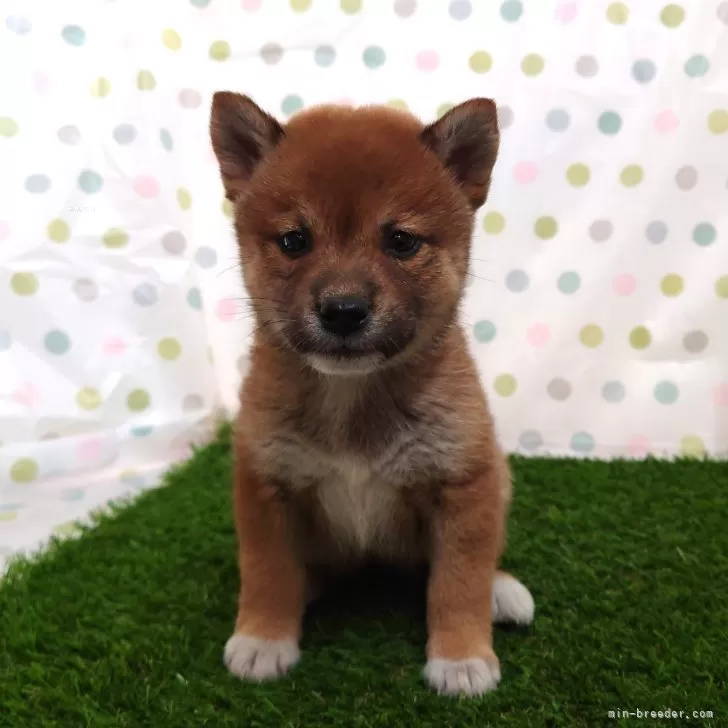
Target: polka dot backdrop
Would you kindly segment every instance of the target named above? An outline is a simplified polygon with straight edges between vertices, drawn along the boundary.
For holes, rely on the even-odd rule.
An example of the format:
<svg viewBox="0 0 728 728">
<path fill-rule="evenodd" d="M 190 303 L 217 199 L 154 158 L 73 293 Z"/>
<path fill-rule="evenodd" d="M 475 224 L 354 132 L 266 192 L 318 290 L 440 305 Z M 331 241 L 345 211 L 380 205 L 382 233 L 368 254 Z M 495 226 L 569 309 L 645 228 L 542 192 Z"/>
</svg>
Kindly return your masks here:
<svg viewBox="0 0 728 728">
<path fill-rule="evenodd" d="M 140 0 L 104 4 L 94 12 L 77 0 L 43 6 L 8 0 L 0 18 L 0 63 L 14 72 L 0 77 L 0 553 L 34 547 L 51 533 L 73 533 L 69 523 L 95 506 L 154 485 L 165 467 L 189 453 L 189 442 L 205 438 L 218 405 L 234 412 L 239 379 L 245 372 L 252 324 L 240 280 L 229 205 L 224 199 L 207 133 L 210 96 L 217 88 L 244 91 L 282 119 L 320 102 L 384 103 L 431 120 L 469 96 L 495 97 L 503 139 L 490 199 L 479 215 L 463 318 L 507 450 L 588 457 L 700 456 L 728 454 L 728 189 L 728 97 L 719 91 L 728 71 L 728 3 L 721 0 L 666 2 L 399 0 L 163 0 L 152 18 Z"/>
</svg>

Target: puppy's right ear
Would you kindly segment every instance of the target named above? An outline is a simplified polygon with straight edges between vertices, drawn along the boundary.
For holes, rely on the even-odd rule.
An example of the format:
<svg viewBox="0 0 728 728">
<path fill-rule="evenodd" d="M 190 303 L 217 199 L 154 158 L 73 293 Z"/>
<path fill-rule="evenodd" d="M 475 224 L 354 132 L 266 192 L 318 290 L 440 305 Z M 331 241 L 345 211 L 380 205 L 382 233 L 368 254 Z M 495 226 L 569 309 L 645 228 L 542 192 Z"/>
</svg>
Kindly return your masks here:
<svg viewBox="0 0 728 728">
<path fill-rule="evenodd" d="M 213 96 L 210 123 L 210 133 L 213 149 L 217 158 L 227 198 L 232 202 L 239 196 L 259 163 L 280 141 L 284 135 L 283 128 L 276 119 L 264 111 L 247 96 L 231 92 L 216 92 Z"/>
</svg>

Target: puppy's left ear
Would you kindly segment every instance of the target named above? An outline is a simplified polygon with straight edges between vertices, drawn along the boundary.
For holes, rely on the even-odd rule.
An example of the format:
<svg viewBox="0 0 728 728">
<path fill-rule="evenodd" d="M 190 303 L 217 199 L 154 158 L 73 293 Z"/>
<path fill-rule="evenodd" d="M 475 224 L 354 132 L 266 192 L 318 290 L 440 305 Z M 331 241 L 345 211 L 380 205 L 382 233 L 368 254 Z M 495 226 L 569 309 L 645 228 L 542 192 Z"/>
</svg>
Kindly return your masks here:
<svg viewBox="0 0 728 728">
<path fill-rule="evenodd" d="M 444 165 L 453 175 L 467 196 L 473 208 L 477 209 L 485 202 L 489 189 L 492 170 L 497 157 L 499 145 L 499 135 L 496 105 L 492 100 L 484 98 L 476 98 L 460 104 L 449 111 L 436 122 L 426 127 L 421 134 L 422 142 L 438 156 Z"/>
</svg>

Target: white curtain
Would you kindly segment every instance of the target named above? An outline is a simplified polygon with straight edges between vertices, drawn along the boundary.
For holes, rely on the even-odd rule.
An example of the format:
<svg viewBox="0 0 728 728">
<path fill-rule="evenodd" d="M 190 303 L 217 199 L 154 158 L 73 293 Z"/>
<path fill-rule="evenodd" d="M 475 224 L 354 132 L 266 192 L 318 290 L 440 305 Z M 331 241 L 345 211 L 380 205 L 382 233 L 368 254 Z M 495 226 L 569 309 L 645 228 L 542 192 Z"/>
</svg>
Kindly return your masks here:
<svg viewBox="0 0 728 728">
<path fill-rule="evenodd" d="M 471 277 L 463 317 L 506 447 L 512 451 L 607 458 L 728 454 L 728 2 L 719 0 L 635 1 L 473 0 L 4 0 L 0 30 L 0 557 L 39 546 L 50 533 L 72 532 L 72 522 L 98 506 L 155 484 L 163 471 L 211 434 L 218 411 L 233 412 L 252 324 L 243 301 L 234 241 L 207 133 L 210 97 L 217 88 L 244 91 L 283 120 L 303 107 L 322 102 L 404 105 L 427 121 L 472 95 L 494 96 L 500 107 L 502 146 L 491 197 L 478 219 Z"/>
</svg>

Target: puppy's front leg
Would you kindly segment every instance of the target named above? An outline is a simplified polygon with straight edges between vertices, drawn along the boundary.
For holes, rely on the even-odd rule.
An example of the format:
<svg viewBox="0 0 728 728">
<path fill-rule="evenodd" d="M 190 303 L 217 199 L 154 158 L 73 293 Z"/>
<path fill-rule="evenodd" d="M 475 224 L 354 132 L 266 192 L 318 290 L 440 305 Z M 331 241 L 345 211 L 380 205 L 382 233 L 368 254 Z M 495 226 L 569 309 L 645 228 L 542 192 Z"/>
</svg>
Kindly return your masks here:
<svg viewBox="0 0 728 728">
<path fill-rule="evenodd" d="M 225 646 L 224 659 L 229 671 L 239 677 L 257 682 L 277 677 L 287 672 L 298 660 L 300 655 L 298 645 L 306 596 L 306 575 L 304 566 L 297 559 L 292 547 L 290 517 L 287 504 L 280 498 L 277 488 L 261 480 L 248 468 L 244 452 L 238 451 L 234 486 L 236 523 L 238 535 L 241 582 L 238 613 L 234 633 Z"/>
<path fill-rule="evenodd" d="M 499 661 L 492 647 L 492 587 L 496 564 L 499 555 L 504 524 L 497 471 L 485 473 L 469 483 L 444 488 L 434 513 L 433 528 L 433 549 L 428 590 L 428 640 L 425 679 L 438 692 L 448 694 L 478 695 L 495 688 L 500 678 Z"/>
</svg>

